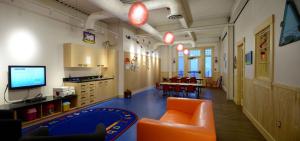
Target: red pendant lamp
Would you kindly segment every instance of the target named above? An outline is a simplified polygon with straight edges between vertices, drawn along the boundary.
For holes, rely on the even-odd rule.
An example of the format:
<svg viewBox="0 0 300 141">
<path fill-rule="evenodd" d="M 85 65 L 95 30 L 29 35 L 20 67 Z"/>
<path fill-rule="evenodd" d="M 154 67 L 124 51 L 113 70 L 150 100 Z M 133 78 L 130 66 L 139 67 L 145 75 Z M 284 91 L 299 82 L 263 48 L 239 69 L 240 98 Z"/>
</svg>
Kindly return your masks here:
<svg viewBox="0 0 300 141">
<path fill-rule="evenodd" d="M 135 26 L 139 27 L 143 25 L 147 22 L 149 14 L 147 7 L 141 2 L 136 2 L 132 4 L 129 10 L 128 17 L 130 23 Z"/>
<path fill-rule="evenodd" d="M 186 55 L 190 54 L 189 53 L 189 50 L 188 49 L 184 49 L 183 53 Z"/>
<path fill-rule="evenodd" d="M 173 43 L 175 39 L 175 37 L 173 33 L 171 32 L 166 32 L 164 35 L 163 39 L 166 44 L 173 44 Z"/>
<path fill-rule="evenodd" d="M 182 44 L 178 44 L 176 48 L 177 48 L 178 51 L 182 51 L 184 47 L 183 46 Z"/>
</svg>

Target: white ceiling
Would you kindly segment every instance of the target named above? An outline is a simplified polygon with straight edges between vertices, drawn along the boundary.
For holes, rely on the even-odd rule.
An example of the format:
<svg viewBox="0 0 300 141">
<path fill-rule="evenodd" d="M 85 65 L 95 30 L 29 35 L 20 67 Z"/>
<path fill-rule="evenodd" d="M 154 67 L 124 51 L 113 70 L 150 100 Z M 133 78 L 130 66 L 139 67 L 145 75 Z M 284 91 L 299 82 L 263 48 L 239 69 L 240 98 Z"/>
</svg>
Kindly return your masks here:
<svg viewBox="0 0 300 141">
<path fill-rule="evenodd" d="M 207 23 L 204 25 L 212 25 L 215 23 L 209 21 L 217 21 L 214 19 L 226 19 L 225 22 L 227 23 L 231 13 L 233 5 L 235 4 L 236 0 L 178 0 L 184 6 L 186 17 L 191 17 L 187 19 L 189 19 L 189 23 L 193 28 L 202 25 L 198 23 Z M 161 9 L 151 10 L 149 16 L 149 21 L 148 19 L 149 24 L 155 27 L 160 31 L 164 31 L 160 29 L 171 30 L 180 30 L 181 27 L 178 20 L 171 20 L 167 18 L 169 12 L 166 7 Z M 80 10 L 88 14 L 99 11 L 101 11 L 101 9 L 86 0 L 56 0 L 54 1 L 62 2 Z M 219 28 L 217 29 L 201 31 L 191 31 L 196 34 L 196 38 L 210 38 L 214 37 L 216 38 L 220 36 L 222 32 L 223 28 Z M 186 31 L 181 33 L 177 33 L 178 38 L 183 40 L 188 39 L 192 39 Z M 118 22 L 119 20 L 115 18 L 111 19 L 103 21 L 109 23 Z M 131 3 L 135 0 L 120 0 L 123 2 Z M 172 26 L 175 29 L 171 29 Z"/>
<path fill-rule="evenodd" d="M 229 17 L 235 0 L 188 0 L 189 8 L 190 8 L 193 20 L 193 21 L 197 21 L 202 20 L 213 18 L 220 18 Z"/>
</svg>

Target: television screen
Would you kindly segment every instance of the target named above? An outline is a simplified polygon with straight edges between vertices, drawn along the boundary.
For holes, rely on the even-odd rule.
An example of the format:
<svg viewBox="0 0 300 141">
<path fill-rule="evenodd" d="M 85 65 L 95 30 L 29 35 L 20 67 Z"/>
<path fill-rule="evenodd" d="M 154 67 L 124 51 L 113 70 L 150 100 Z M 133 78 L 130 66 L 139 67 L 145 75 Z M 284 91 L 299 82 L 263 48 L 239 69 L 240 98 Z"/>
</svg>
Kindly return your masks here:
<svg viewBox="0 0 300 141">
<path fill-rule="evenodd" d="M 46 67 L 44 66 L 9 66 L 9 71 L 8 69 L 9 75 L 8 73 L 9 77 L 9 88 L 12 89 L 18 89 L 31 88 L 45 86 L 46 84 Z"/>
</svg>

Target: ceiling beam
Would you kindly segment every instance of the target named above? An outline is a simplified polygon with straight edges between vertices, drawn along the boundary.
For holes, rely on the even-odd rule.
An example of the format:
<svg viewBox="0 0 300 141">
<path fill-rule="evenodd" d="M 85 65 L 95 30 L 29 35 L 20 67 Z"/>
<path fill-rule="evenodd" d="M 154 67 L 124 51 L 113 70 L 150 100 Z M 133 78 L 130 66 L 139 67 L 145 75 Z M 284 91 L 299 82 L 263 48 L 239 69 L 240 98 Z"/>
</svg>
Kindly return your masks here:
<svg viewBox="0 0 300 141">
<path fill-rule="evenodd" d="M 197 37 L 195 33 L 193 32 L 187 32 L 189 36 L 190 36 L 193 41 L 197 41 Z"/>
<path fill-rule="evenodd" d="M 202 27 L 214 25 L 228 24 L 228 18 L 213 18 L 209 19 L 205 19 L 200 21 L 195 21 L 188 27 L 193 28 Z M 161 32 L 171 31 L 178 30 L 183 28 L 181 24 L 179 23 L 175 23 L 177 24 L 171 24 L 155 26 L 156 29 Z M 136 33 L 139 34 L 145 34 L 147 33 L 141 30 L 140 30 Z"/>
<path fill-rule="evenodd" d="M 192 23 L 193 21 L 191 11 L 187 0 L 180 0 L 179 2 L 181 3 L 182 9 L 184 12 L 184 16 L 187 22 L 188 23 Z M 190 26 L 189 24 L 188 26 Z"/>
<path fill-rule="evenodd" d="M 207 31 L 218 30 L 222 29 L 223 30 L 225 26 L 228 26 L 228 24 L 218 24 L 216 25 L 202 26 L 196 27 L 192 27 L 184 29 L 183 28 L 179 28 L 171 30 L 174 34 L 179 33 L 186 32 L 190 31 L 188 32 L 203 32 Z M 149 36 L 149 34 L 145 33 L 137 33 L 137 36 Z M 167 31 L 171 31 L 169 30 L 160 30 L 159 32 L 163 33 Z"/>
<path fill-rule="evenodd" d="M 243 10 L 245 6 L 246 6 L 249 0 L 236 0 L 234 5 L 232 9 L 230 18 L 229 23 L 234 23 L 238 18 L 240 14 Z"/>
</svg>

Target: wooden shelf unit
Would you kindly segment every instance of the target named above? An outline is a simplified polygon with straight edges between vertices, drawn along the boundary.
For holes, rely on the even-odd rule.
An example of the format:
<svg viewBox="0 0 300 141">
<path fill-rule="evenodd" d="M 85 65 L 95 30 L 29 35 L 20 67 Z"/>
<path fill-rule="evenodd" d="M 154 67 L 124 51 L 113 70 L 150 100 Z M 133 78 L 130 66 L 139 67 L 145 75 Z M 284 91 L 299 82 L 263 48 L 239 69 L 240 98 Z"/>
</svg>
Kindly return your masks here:
<svg viewBox="0 0 300 141">
<path fill-rule="evenodd" d="M 12 104 L 0 105 L 0 110 L 9 110 L 14 112 L 14 119 L 16 119 L 21 120 L 23 125 L 25 126 L 30 125 L 32 125 L 42 120 L 52 117 L 58 116 L 64 113 L 66 113 L 62 111 L 62 103 L 65 101 L 69 101 L 70 103 L 70 110 L 73 110 L 78 108 L 77 101 L 77 95 L 70 95 L 68 96 L 59 98 L 55 98 L 52 96 L 48 96 L 45 101 L 40 101 L 29 103 L 24 103 L 26 102 Z M 26 116 L 26 111 L 31 108 L 35 108 L 37 111 L 36 118 L 32 120 L 27 120 L 25 114 Z M 54 108 L 52 112 L 51 113 L 47 113 L 50 111 L 47 111 L 47 105 L 49 104 L 53 104 Z"/>
</svg>

